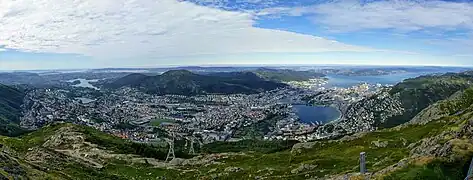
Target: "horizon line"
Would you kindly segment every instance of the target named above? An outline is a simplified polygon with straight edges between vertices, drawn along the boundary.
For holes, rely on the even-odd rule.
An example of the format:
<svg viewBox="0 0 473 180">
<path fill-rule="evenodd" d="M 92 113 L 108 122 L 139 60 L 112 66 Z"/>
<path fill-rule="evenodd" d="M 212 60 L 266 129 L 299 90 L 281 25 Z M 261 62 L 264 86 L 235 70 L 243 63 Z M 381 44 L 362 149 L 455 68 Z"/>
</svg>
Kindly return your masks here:
<svg viewBox="0 0 473 180">
<path fill-rule="evenodd" d="M 380 64 L 191 64 L 187 65 L 169 65 L 147 66 L 139 66 L 141 67 L 133 66 L 111 67 L 84 68 L 79 68 L 75 69 L 71 68 L 43 69 L 0 69 L 0 72 L 6 72 L 10 71 L 14 72 L 23 71 L 78 71 L 91 70 L 114 69 L 151 69 L 172 68 L 195 67 L 209 68 L 228 67 L 306 67 L 310 66 L 331 67 L 338 67 L 342 66 L 353 67 L 361 66 L 370 67 L 438 67 L 469 68 L 473 68 L 473 65 L 453 65 L 431 64 L 421 64 L 417 65 L 413 64 L 388 64 L 384 65 Z"/>
</svg>

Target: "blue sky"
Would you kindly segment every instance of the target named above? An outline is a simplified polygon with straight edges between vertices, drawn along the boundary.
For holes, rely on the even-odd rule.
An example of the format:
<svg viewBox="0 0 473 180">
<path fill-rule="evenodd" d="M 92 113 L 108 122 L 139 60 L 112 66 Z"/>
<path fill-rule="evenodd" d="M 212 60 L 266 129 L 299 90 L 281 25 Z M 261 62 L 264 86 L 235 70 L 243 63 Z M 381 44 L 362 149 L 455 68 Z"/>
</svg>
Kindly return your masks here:
<svg viewBox="0 0 473 180">
<path fill-rule="evenodd" d="M 266 64 L 359 64 L 382 65 L 434 65 L 473 66 L 473 1 L 452 1 L 402 0 L 381 1 L 369 0 L 360 1 L 348 0 L 193 0 L 186 1 L 178 0 L 88 0 L 68 2 L 57 0 L 6 0 L 0 2 L 0 70 L 25 69 L 64 69 L 118 67 L 153 67 L 175 65 Z"/>
</svg>

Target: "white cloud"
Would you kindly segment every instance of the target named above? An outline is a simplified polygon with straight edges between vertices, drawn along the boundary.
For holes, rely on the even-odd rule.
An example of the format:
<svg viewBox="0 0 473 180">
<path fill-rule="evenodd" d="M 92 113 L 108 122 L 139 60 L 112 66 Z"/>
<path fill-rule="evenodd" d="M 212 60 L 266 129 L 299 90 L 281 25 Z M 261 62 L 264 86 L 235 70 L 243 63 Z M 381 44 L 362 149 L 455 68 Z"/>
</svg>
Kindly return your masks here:
<svg viewBox="0 0 473 180">
<path fill-rule="evenodd" d="M 333 30 L 342 31 L 354 31 L 370 29 L 394 29 L 408 32 L 413 31 L 431 28 L 439 28 L 445 30 L 449 30 L 461 28 L 471 30 L 473 30 L 473 3 L 462 2 L 464 3 L 439 1 L 422 1 L 396 0 L 390 1 L 386 0 L 362 3 L 360 1 L 348 0 L 337 1 L 319 4 L 311 6 L 287 8 L 271 8 L 262 10 L 257 13 L 261 15 L 278 13 L 284 15 L 296 16 L 305 15 L 314 15 L 312 19 L 315 23 L 323 25 Z"/>
<path fill-rule="evenodd" d="M 348 3 L 326 4 L 319 6 L 315 9 L 318 14 L 322 15 L 320 22 L 333 27 L 341 28 L 350 30 L 369 29 L 398 29 L 404 31 L 408 31 L 419 30 L 429 28 L 441 28 L 445 29 L 454 28 L 464 28 L 473 29 L 473 5 L 466 3 L 459 3 L 436 1 L 429 1 L 422 3 L 403 1 L 380 1 L 363 5 Z"/>
<path fill-rule="evenodd" d="M 5 51 L 7 50 L 5 49 L 0 48 L 0 52 Z"/>
<path fill-rule="evenodd" d="M 334 0 L 309 6 L 289 7 L 276 7 L 264 9 L 254 12 L 258 16 L 272 17 L 291 16 L 303 16 L 309 19 L 321 29 L 325 28 L 328 32 L 335 33 L 365 33 L 374 30 L 385 30 L 392 35 L 399 35 L 407 37 L 408 41 L 424 40 L 426 46 L 434 45 L 437 48 L 448 51 L 453 55 L 458 53 L 463 54 L 471 54 L 473 51 L 473 2 L 456 2 L 421 0 L 386 0 L 376 1 Z M 411 32 L 419 32 L 420 36 L 412 36 Z"/>
<path fill-rule="evenodd" d="M 342 51 L 371 51 L 371 49 L 349 45 L 319 37 L 288 32 L 253 27 L 255 17 L 251 13 L 232 12 L 200 6 L 190 3 L 171 0 L 68 0 L 0 0 L 0 47 L 25 51 L 55 53 L 72 53 L 106 59 L 120 58 L 187 56 L 201 54 L 220 54 L 262 52 L 319 52 Z"/>
</svg>

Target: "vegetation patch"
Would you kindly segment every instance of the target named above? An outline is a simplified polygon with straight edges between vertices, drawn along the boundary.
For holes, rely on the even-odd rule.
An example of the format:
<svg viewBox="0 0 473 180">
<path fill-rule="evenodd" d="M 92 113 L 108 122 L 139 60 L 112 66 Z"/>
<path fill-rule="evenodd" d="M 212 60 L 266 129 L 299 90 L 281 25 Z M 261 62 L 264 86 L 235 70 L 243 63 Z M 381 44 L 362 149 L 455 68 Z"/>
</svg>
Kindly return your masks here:
<svg viewBox="0 0 473 180">
<path fill-rule="evenodd" d="M 172 119 L 166 118 L 156 118 L 158 119 L 151 120 L 150 123 L 152 126 L 159 126 L 164 123 L 175 123 L 176 121 Z"/>
<path fill-rule="evenodd" d="M 452 162 L 444 160 L 435 160 L 429 163 L 420 165 L 411 164 L 407 167 L 400 170 L 394 172 L 383 178 L 386 180 L 397 180 L 401 179 L 406 180 L 416 180 L 420 179 L 433 180 L 455 180 L 464 179 L 468 170 L 469 165 L 469 161 L 465 161 L 461 160 Z"/>
</svg>

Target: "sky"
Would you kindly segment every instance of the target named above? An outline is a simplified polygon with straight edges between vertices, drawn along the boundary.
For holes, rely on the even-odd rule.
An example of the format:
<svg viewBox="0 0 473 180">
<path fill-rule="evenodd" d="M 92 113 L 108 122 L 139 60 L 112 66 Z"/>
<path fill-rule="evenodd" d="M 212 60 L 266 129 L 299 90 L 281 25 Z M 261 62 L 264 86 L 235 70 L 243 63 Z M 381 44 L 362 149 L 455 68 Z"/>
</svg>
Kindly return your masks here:
<svg viewBox="0 0 473 180">
<path fill-rule="evenodd" d="M 152 67 L 190 65 L 240 65 L 263 64 L 336 64 L 377 65 L 426 65 L 473 66 L 473 0 L 306 0 L 49 0 L 0 0 L 0 70 L 67 69 L 118 67 Z"/>
</svg>

